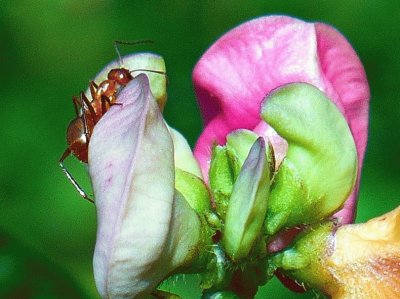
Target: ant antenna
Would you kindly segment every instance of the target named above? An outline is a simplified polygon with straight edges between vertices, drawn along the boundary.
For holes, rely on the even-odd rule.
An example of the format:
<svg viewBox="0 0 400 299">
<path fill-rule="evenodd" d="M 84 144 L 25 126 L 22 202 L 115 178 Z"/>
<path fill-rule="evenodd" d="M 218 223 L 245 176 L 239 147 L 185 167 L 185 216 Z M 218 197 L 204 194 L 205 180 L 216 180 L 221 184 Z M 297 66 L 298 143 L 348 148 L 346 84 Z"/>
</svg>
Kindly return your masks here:
<svg viewBox="0 0 400 299">
<path fill-rule="evenodd" d="M 118 56 L 118 60 L 121 67 L 123 64 L 123 62 L 122 57 L 119 50 L 118 45 L 132 45 L 148 43 L 154 43 L 154 41 L 152 40 L 143 40 L 129 41 L 115 40 L 114 42 L 114 46 Z"/>
<path fill-rule="evenodd" d="M 131 71 L 128 72 L 131 73 L 141 71 L 155 73 L 163 75 L 166 75 L 166 72 L 154 70 L 144 69 L 135 69 Z"/>
</svg>

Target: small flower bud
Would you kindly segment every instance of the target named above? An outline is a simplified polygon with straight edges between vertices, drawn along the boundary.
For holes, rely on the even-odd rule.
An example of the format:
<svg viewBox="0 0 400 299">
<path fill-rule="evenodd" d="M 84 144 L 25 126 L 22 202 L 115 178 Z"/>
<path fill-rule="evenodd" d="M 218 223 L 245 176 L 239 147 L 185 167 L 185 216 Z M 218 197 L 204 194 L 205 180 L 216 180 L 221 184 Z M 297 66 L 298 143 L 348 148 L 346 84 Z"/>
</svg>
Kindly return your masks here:
<svg viewBox="0 0 400 299">
<path fill-rule="evenodd" d="M 248 156 L 250 150 L 253 145 L 259 137 L 257 134 L 249 130 L 244 129 L 240 129 L 234 131 L 227 135 L 227 139 L 226 146 L 231 156 L 235 157 L 238 162 L 239 171 L 242 166 L 245 160 Z M 266 149 L 267 160 L 269 164 L 271 178 L 275 171 L 275 160 L 273 148 L 268 139 L 268 145 Z"/>
<path fill-rule="evenodd" d="M 234 184 L 227 211 L 226 216 L 222 242 L 227 253 L 233 261 L 237 261 L 247 257 L 256 239 L 259 235 L 265 218 L 270 185 L 270 176 L 264 141 L 260 136 L 253 145 Z"/>
</svg>

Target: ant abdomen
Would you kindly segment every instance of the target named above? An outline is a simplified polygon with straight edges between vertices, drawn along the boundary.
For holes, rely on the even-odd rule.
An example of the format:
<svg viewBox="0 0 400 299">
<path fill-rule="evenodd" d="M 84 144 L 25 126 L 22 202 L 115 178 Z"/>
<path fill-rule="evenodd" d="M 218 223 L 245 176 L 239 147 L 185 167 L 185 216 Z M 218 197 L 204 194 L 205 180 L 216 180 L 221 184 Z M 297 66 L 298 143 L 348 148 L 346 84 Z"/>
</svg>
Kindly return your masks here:
<svg viewBox="0 0 400 299">
<path fill-rule="evenodd" d="M 72 120 L 69 125 L 67 129 L 67 133 L 66 137 L 68 146 L 73 155 L 86 164 L 88 161 L 88 147 L 90 132 L 86 132 L 85 125 L 82 117 L 79 117 Z M 90 118 L 86 120 L 90 123 Z M 90 124 L 87 128 L 91 128 Z"/>
</svg>

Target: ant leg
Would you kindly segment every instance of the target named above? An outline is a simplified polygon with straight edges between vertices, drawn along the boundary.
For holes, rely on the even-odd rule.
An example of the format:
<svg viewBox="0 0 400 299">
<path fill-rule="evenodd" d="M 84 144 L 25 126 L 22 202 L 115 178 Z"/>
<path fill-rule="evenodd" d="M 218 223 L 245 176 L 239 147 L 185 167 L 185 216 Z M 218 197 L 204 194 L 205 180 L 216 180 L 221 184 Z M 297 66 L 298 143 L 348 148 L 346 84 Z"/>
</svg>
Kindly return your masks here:
<svg viewBox="0 0 400 299">
<path fill-rule="evenodd" d="M 89 144 L 90 140 L 90 136 L 88 127 L 87 123 L 86 114 L 83 114 L 82 116 L 84 128 L 84 133 L 86 137 L 86 143 Z"/>
<path fill-rule="evenodd" d="M 80 116 L 80 110 L 82 107 L 82 102 L 77 98 L 79 97 L 73 96 L 72 99 L 73 102 L 76 115 L 76 116 Z"/>
<path fill-rule="evenodd" d="M 90 92 L 93 100 L 95 99 L 97 90 L 98 89 L 98 85 L 93 81 L 91 81 L 89 85 Z"/>
<path fill-rule="evenodd" d="M 115 50 L 118 56 L 118 60 L 121 67 L 123 64 L 123 62 L 122 57 L 119 50 L 118 45 L 131 45 L 147 43 L 154 43 L 154 41 L 150 40 L 143 40 L 129 41 L 115 40 L 114 43 Z"/>
<path fill-rule="evenodd" d="M 85 94 L 82 91 L 80 95 L 81 99 L 86 106 L 87 110 L 88 109 L 93 120 L 93 123 L 96 124 L 97 122 L 97 118 L 96 113 L 91 103 L 87 98 Z M 83 114 L 85 114 L 84 112 Z"/>
<path fill-rule="evenodd" d="M 71 154 L 71 150 L 68 148 L 67 148 L 61 157 L 59 161 L 59 164 L 62 169 L 62 170 L 66 176 L 76 189 L 81 196 L 85 199 L 92 203 L 94 203 L 94 200 L 89 197 L 83 189 L 82 189 L 74 178 L 64 165 L 64 160 Z"/>
<path fill-rule="evenodd" d="M 107 111 L 106 103 L 110 103 L 108 104 L 111 105 L 111 103 L 109 99 L 105 95 L 101 95 L 101 103 L 102 111 L 102 115 L 104 115 Z"/>
</svg>

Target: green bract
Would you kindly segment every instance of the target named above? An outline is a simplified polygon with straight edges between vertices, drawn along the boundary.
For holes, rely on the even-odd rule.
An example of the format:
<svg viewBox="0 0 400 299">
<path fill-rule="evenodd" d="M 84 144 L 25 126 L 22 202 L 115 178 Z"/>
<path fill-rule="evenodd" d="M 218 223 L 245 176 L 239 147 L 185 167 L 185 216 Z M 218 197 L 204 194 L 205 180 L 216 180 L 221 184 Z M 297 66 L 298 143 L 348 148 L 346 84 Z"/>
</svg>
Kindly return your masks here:
<svg viewBox="0 0 400 299">
<path fill-rule="evenodd" d="M 282 228 L 307 223 L 313 223 L 328 217 L 340 208 L 352 190 L 356 179 L 357 171 L 357 155 L 354 140 L 345 119 L 333 103 L 320 91 L 312 85 L 300 83 L 292 83 L 284 86 L 276 90 L 267 97 L 262 106 L 262 118 L 282 136 L 289 143 L 288 152 L 275 177 L 270 196 L 266 221 L 266 231 L 268 235 L 273 235 Z"/>
<path fill-rule="evenodd" d="M 228 154 L 226 147 L 222 146 L 215 146 L 213 149 L 211 162 L 209 174 L 209 181 L 210 187 L 216 206 L 216 211 L 222 219 L 225 219 L 225 216 L 233 186 L 235 179 L 235 169 L 239 166 L 235 165 L 235 160 L 231 158 Z"/>
<path fill-rule="evenodd" d="M 195 175 L 180 169 L 176 167 L 175 172 L 175 186 L 178 191 L 184 196 L 186 200 L 193 209 L 198 213 L 204 215 L 211 211 L 210 200 L 210 196 L 207 188 L 204 183 L 200 178 Z"/>
<path fill-rule="evenodd" d="M 276 254 L 273 258 L 273 263 L 279 268 L 283 269 L 285 273 L 291 276 L 292 275 L 301 281 L 312 281 L 316 284 L 313 286 L 321 285 L 322 283 L 327 281 L 325 271 L 321 265 L 321 260 L 327 253 L 328 244 L 331 245 L 330 239 L 335 225 L 329 221 L 322 224 L 318 224 L 308 228 L 308 229 L 297 236 L 292 247 L 280 253 Z"/>
<path fill-rule="evenodd" d="M 259 236 L 265 216 L 270 185 L 270 174 L 265 152 L 265 141 L 260 137 L 256 141 L 251 148 L 237 179 L 234 185 L 227 210 L 222 242 L 228 255 L 232 260 L 237 261 L 246 257 L 249 253 L 257 237 Z"/>
</svg>

